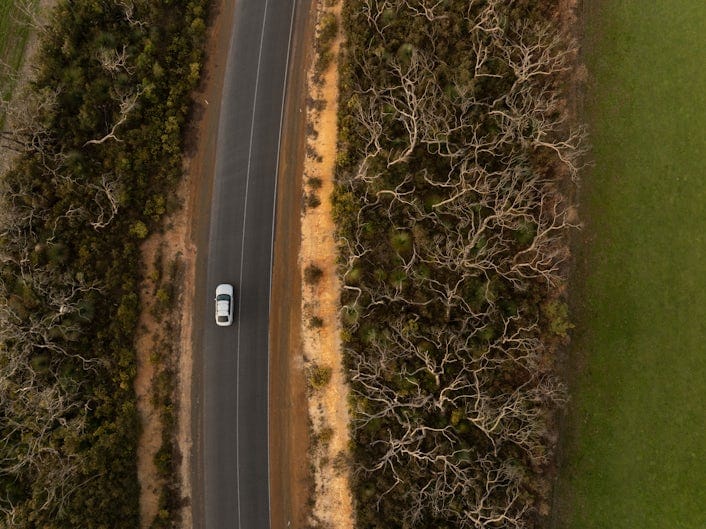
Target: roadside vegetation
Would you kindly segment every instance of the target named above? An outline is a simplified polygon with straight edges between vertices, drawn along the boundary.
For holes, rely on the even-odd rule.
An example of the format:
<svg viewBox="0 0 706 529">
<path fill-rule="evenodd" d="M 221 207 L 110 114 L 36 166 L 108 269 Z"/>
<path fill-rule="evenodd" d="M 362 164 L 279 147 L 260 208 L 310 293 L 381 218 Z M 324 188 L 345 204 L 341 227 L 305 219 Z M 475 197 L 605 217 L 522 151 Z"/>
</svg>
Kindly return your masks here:
<svg viewBox="0 0 706 529">
<path fill-rule="evenodd" d="M 300 522 L 300 527 L 350 529 L 354 528 L 353 505 L 349 476 L 350 442 L 347 400 L 349 392 L 344 369 L 340 339 L 339 308 L 340 284 L 337 272 L 337 254 L 331 197 L 334 187 L 334 173 L 337 150 L 338 69 L 337 62 L 341 41 L 340 22 L 342 3 L 338 0 L 321 0 L 311 4 L 315 11 L 314 54 L 307 73 L 306 122 L 306 156 L 303 162 L 302 190 L 304 195 L 304 205 L 301 220 L 302 237 L 299 256 L 302 285 L 301 312 L 301 348 L 308 400 L 308 459 L 310 479 L 307 483 L 309 501 L 305 519 Z"/>
<path fill-rule="evenodd" d="M 341 313 L 346 362 L 352 390 L 350 399 L 354 458 L 352 470 L 357 522 L 359 528 L 531 528 L 549 511 L 556 428 L 555 413 L 566 399 L 566 389 L 556 375 L 557 351 L 566 342 L 569 326 L 564 295 L 569 231 L 576 221 L 570 201 L 584 147 L 583 128 L 570 125 L 561 89 L 575 57 L 574 43 L 559 32 L 554 2 L 346 0 L 342 24 L 347 43 L 341 59 L 338 156 L 334 205 L 340 251 L 339 270 L 343 288 Z"/>
<path fill-rule="evenodd" d="M 706 319 L 705 229 L 706 175 L 706 105 L 704 100 L 706 32 L 706 3 L 699 0 L 642 2 L 635 0 L 600 2 L 585 6 L 585 61 L 591 74 L 584 110 L 591 126 L 594 165 L 582 189 L 582 212 L 587 225 L 577 237 L 577 269 L 572 292 L 576 328 L 571 347 L 575 373 L 557 490 L 555 528 L 582 529 L 680 528 L 699 529 L 706 527 L 706 345 L 703 326 Z"/>
<path fill-rule="evenodd" d="M 206 0 L 178 0 L 162 3 L 139 0 L 75 0 L 60 2 L 40 31 L 41 44 L 30 89 L 10 100 L 3 94 L 2 109 L 12 126 L 0 132 L 0 147 L 16 152 L 16 161 L 0 182 L 0 474 L 0 525 L 10 528 L 50 527 L 57 528 L 139 527 L 136 450 L 139 428 L 134 389 L 136 324 L 139 312 L 140 244 L 169 209 L 176 207 L 170 192 L 181 175 L 182 134 L 190 106 L 190 93 L 200 78 Z M 168 526 L 172 501 L 165 500 L 156 527 Z M 172 455 L 159 452 L 158 468 L 168 471 Z M 167 393 L 156 398 L 168 404 Z"/>
</svg>

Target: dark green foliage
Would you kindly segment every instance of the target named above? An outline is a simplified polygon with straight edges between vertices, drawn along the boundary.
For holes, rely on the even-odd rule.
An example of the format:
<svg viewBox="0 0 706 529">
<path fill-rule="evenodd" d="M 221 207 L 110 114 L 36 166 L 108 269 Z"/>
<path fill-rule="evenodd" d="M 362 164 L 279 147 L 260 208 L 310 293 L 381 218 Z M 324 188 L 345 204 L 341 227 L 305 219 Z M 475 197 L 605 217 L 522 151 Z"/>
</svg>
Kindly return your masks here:
<svg viewBox="0 0 706 529">
<path fill-rule="evenodd" d="M 310 327 L 315 328 L 320 328 L 324 326 L 324 322 L 322 318 L 318 316 L 312 316 L 309 321 L 309 323 Z"/>
<path fill-rule="evenodd" d="M 315 80 L 320 81 L 322 75 L 328 68 L 333 60 L 334 56 L 333 52 L 331 48 L 334 40 L 338 32 L 338 21 L 336 15 L 330 12 L 323 12 L 318 22 L 319 26 L 316 40 L 317 54 L 315 68 Z"/>
<path fill-rule="evenodd" d="M 560 337 L 565 338 L 568 336 L 568 332 L 575 326 L 569 321 L 568 308 L 566 303 L 556 299 L 545 302 L 542 306 L 542 312 L 547 321 L 550 332 Z"/>
<path fill-rule="evenodd" d="M 321 201 L 319 197 L 316 193 L 312 192 L 306 195 L 306 206 L 309 208 L 315 208 L 321 205 Z"/>
<path fill-rule="evenodd" d="M 311 187 L 312 189 L 317 190 L 321 188 L 323 184 L 321 178 L 317 177 L 311 177 L 307 178 L 307 185 Z"/>
<path fill-rule="evenodd" d="M 304 278 L 306 283 L 310 285 L 317 284 L 323 276 L 323 270 L 314 263 L 310 263 L 304 270 Z"/>
<path fill-rule="evenodd" d="M 320 28 L 318 38 L 320 47 L 326 48 L 330 46 L 338 31 L 338 22 L 335 14 L 329 12 L 323 14 L 319 22 Z"/>
<path fill-rule="evenodd" d="M 39 442 L 35 462 L 0 475 L 0 504 L 7 509 L 10 501 L 17 508 L 12 527 L 92 528 L 139 527 L 136 449 L 139 427 L 133 385 L 136 369 L 133 345 L 140 306 L 137 290 L 140 278 L 138 242 L 153 231 L 167 208 L 165 198 L 180 177 L 183 128 L 190 108 L 189 94 L 198 81 L 202 56 L 206 0 L 175 0 L 168 2 L 129 2 L 135 9 L 128 15 L 120 3 L 89 0 L 60 1 L 55 9 L 36 64 L 39 73 L 30 90 L 45 103 L 38 118 L 36 141 L 24 143 L 24 152 L 3 180 L 3 206 L 9 212 L 1 236 L 5 256 L 0 267 L 2 306 L 10 308 L 0 314 L 2 337 L 0 369 L 3 381 L 0 429 L 4 437 L 18 424 L 23 436 L 2 447 L 3 469 L 20 460 L 24 447 Z M 160 468 L 167 472 L 173 454 L 166 445 L 160 453 Z M 51 417 L 51 402 L 59 410 L 44 430 L 31 423 Z M 110 59 L 124 54 L 124 66 L 110 66 Z M 165 307 L 172 301 L 169 291 L 162 294 Z M 167 520 L 175 512 L 166 501 Z M 47 400 L 30 400 L 45 394 Z"/>
</svg>

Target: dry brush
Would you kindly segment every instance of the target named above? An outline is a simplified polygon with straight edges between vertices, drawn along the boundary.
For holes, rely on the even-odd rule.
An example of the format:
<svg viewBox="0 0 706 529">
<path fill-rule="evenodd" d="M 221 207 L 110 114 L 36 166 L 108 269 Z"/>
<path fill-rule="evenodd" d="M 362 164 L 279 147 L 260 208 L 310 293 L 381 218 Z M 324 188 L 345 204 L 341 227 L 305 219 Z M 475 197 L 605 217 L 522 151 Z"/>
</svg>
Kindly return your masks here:
<svg viewBox="0 0 706 529">
<path fill-rule="evenodd" d="M 396 0 L 349 0 L 346 5 L 344 24 L 348 42 L 342 65 L 339 158 L 335 204 L 340 252 L 340 272 L 344 286 L 341 313 L 352 394 L 353 433 L 356 449 L 355 484 L 359 527 L 397 527 L 526 528 L 545 512 L 548 489 L 546 475 L 553 451 L 552 417 L 567 395 L 555 373 L 558 338 L 550 329 L 557 328 L 542 307 L 560 295 L 569 254 L 565 236 L 574 223 L 567 194 L 578 175 L 584 150 L 584 129 L 570 125 L 561 89 L 574 57 L 572 42 L 527 2 Z"/>
</svg>

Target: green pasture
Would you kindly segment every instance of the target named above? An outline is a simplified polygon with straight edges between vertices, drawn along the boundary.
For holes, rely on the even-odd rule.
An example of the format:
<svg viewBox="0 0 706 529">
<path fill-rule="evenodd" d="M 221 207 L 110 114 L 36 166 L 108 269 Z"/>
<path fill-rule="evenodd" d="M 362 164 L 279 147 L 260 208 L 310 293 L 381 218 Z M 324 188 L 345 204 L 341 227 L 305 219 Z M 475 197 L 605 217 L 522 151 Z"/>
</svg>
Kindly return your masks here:
<svg viewBox="0 0 706 529">
<path fill-rule="evenodd" d="M 12 72 L 18 69 L 22 61 L 29 32 L 25 17 L 21 11 L 17 9 L 15 0 L 0 0 L 0 95 L 5 98 L 11 93 L 13 86 L 12 78 L 8 71 Z"/>
<path fill-rule="evenodd" d="M 576 269 L 572 281 L 575 329 L 571 350 L 573 364 L 570 377 L 572 391 L 555 494 L 553 529 L 706 529 L 706 2 L 702 0 L 608 0 L 585 2 L 585 60 L 590 72 L 584 117 L 591 127 L 594 167 L 584 175 L 580 205 L 585 224 L 575 243 Z"/>
</svg>

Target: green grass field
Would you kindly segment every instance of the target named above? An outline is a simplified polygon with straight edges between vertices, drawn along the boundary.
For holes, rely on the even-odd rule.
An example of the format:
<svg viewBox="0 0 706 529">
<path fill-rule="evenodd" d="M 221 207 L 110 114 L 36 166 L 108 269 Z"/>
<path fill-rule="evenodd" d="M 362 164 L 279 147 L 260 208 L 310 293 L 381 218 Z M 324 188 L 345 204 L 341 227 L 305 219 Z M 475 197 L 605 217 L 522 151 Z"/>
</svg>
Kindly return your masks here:
<svg viewBox="0 0 706 529">
<path fill-rule="evenodd" d="M 576 245 L 577 269 L 572 282 L 577 327 L 571 349 L 575 364 L 552 528 L 563 529 L 706 529 L 706 2 L 700 0 L 607 0 L 593 3 L 586 14 L 586 61 L 591 73 L 584 118 L 590 123 L 595 166 L 584 177 L 581 208 L 587 224 Z"/>
<path fill-rule="evenodd" d="M 0 94 L 6 98 L 12 91 L 14 84 L 7 70 L 16 71 L 22 62 L 29 32 L 29 28 L 23 22 L 25 18 L 22 12 L 17 9 L 13 0 L 0 0 Z"/>
</svg>

